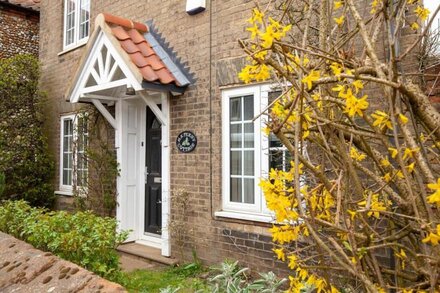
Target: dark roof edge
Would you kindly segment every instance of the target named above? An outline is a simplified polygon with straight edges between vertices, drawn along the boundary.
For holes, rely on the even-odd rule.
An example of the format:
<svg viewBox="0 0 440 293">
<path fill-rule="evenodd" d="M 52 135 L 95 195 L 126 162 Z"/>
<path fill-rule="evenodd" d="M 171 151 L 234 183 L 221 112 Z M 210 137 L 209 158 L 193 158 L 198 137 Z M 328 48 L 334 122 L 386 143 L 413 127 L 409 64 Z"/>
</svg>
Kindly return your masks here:
<svg viewBox="0 0 440 293">
<path fill-rule="evenodd" d="M 190 84 L 194 84 L 196 81 L 195 74 L 191 72 L 189 67 L 186 62 L 182 63 L 181 58 L 177 57 L 176 53 L 170 45 L 162 35 L 157 29 L 151 19 L 145 23 L 148 26 L 149 32 L 144 35 L 158 55 L 169 69 L 182 86 L 186 86 Z M 155 44 L 159 45 L 166 55 L 166 56 L 161 55 L 161 52 L 156 51 Z M 173 72 L 172 67 L 175 66 L 178 72 Z M 171 61 L 172 63 L 168 62 Z"/>
<path fill-rule="evenodd" d="M 144 81 L 142 82 L 142 86 L 144 89 L 156 91 L 168 91 L 172 93 L 174 93 L 183 94 L 185 91 L 188 85 L 181 87 L 179 87 L 173 84 L 166 84 L 166 85 L 158 83 L 155 83 Z"/>
</svg>

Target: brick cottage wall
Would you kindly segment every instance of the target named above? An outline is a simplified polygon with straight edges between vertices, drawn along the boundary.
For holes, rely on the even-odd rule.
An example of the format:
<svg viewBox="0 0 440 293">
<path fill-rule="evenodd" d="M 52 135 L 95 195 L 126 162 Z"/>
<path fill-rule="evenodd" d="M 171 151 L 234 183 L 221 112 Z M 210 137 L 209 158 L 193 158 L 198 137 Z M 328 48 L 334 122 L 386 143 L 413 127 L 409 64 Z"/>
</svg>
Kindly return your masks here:
<svg viewBox="0 0 440 293">
<path fill-rule="evenodd" d="M 430 65 L 425 71 L 426 76 L 425 74 L 424 78 L 426 89 L 425 93 L 429 96 L 431 103 L 433 103 L 436 107 L 439 112 L 440 110 L 440 62 L 439 64 L 437 60 L 436 62 L 437 64 Z"/>
<path fill-rule="evenodd" d="M 155 0 L 136 0 L 114 1 L 94 0 L 91 7 L 92 24 L 97 14 L 105 12 L 141 22 L 153 19 L 156 27 L 180 58 L 187 63 L 197 79 L 196 83 L 190 86 L 184 95 L 171 98 L 171 131 L 170 135 L 171 157 L 171 190 L 183 189 L 189 193 L 188 213 L 183 216 L 185 225 L 192 231 L 186 235 L 184 252 L 186 260 L 190 260 L 192 250 L 207 264 L 222 262 L 226 258 L 239 260 L 241 264 L 262 271 L 272 270 L 276 273 L 284 275 L 287 270 L 286 266 L 275 260 L 272 251 L 271 238 L 268 231 L 269 224 L 215 217 L 214 213 L 222 209 L 221 190 L 222 153 L 221 92 L 224 89 L 240 85 L 237 75 L 244 63 L 244 54 L 237 41 L 248 36 L 246 21 L 254 5 L 254 1 L 242 0 L 208 1 L 208 6 L 205 12 L 192 16 L 187 15 L 185 11 L 185 1 L 162 0 L 159 6 Z M 40 57 L 42 64 L 42 76 L 41 83 L 49 98 L 47 113 L 50 147 L 56 158 L 59 158 L 59 131 L 60 115 L 74 112 L 82 106 L 65 102 L 64 94 L 84 51 L 84 46 L 63 53 L 63 1 L 55 0 L 41 1 Z M 185 154 L 179 152 L 174 143 L 176 136 L 183 130 L 192 130 L 198 138 L 198 145 L 194 152 Z M 172 255 L 179 258 L 179 245 L 173 238 Z M 71 198 L 59 196 L 64 208 Z M 173 208 L 170 216 L 177 215 L 182 211 Z M 57 163 L 56 189 L 58 187 L 59 162 Z M 410 30 L 405 38 L 408 42 L 413 39 Z M 413 59 L 408 57 L 408 64 L 413 63 Z"/>
<path fill-rule="evenodd" d="M 39 50 L 39 13 L 35 11 L 22 8 L 2 3 L 0 3 L 0 58 L 7 58 L 19 54 L 29 53 L 38 56 Z"/>
<path fill-rule="evenodd" d="M 184 189 L 190 193 L 190 209 L 185 222 L 195 232 L 187 236 L 185 257 L 190 259 L 192 248 L 196 251 L 198 257 L 207 263 L 218 263 L 227 258 L 239 260 L 243 264 L 263 271 L 274 270 L 275 264 L 267 224 L 215 218 L 214 212 L 221 209 L 221 92 L 217 81 L 222 79 L 222 85 L 230 86 L 236 83 L 235 78 L 238 67 L 237 60 L 242 60 L 243 54 L 236 39 L 247 36 L 245 21 L 248 17 L 254 2 L 241 0 L 227 1 L 213 1 L 212 16 L 209 11 L 190 17 L 185 11 L 185 1 L 162 1 L 159 8 L 156 1 L 143 1 L 131 0 L 120 2 L 97 0 L 92 2 L 91 12 L 92 22 L 97 14 L 105 12 L 142 22 L 153 18 L 155 25 L 178 55 L 196 75 L 197 82 L 189 87 L 184 95 L 171 99 L 171 190 Z M 65 102 L 64 93 L 83 53 L 84 46 L 64 53 L 62 44 L 63 32 L 63 1 L 48 0 L 41 3 L 40 57 L 42 64 L 42 76 L 41 83 L 50 100 L 47 110 L 48 128 L 50 147 L 56 158 L 59 158 L 59 124 L 61 115 L 72 113 L 82 107 Z M 191 130 L 197 135 L 198 143 L 196 150 L 188 154 L 179 153 L 173 142 L 178 133 L 184 130 Z M 59 207 L 69 208 L 73 198 L 59 196 Z M 236 67 L 229 79 L 222 72 L 230 67 Z M 172 244 L 172 254 L 177 257 L 179 249 L 177 243 Z M 58 189 L 59 175 L 59 163 L 58 161 L 55 183 Z M 284 267 L 277 265 L 276 270 Z M 174 209 L 171 213 L 180 213 Z"/>
</svg>

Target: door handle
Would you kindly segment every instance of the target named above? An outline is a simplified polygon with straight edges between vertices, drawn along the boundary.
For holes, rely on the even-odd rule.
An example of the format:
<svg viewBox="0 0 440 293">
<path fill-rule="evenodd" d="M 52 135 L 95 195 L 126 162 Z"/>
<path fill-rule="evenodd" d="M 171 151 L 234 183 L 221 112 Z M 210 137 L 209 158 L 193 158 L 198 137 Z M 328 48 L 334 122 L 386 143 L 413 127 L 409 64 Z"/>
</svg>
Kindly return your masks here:
<svg viewBox="0 0 440 293">
<path fill-rule="evenodd" d="M 160 200 L 159 200 L 155 203 L 160 204 L 163 202 Z"/>
<path fill-rule="evenodd" d="M 144 179 L 145 183 L 147 183 L 148 175 L 149 175 L 148 168 L 149 167 L 145 166 L 144 175 Z"/>
</svg>

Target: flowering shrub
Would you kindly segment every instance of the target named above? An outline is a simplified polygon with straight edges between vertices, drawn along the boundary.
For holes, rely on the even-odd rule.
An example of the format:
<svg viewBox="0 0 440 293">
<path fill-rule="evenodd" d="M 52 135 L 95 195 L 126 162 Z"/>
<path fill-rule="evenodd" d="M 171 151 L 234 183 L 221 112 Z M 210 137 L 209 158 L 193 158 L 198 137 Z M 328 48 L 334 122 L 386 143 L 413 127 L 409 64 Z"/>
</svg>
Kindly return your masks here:
<svg viewBox="0 0 440 293">
<path fill-rule="evenodd" d="M 293 159 L 290 170 L 285 171 L 272 169 L 268 177 L 260 185 L 265 195 L 268 208 L 275 213 L 276 222 L 271 229 L 277 258 L 287 263 L 292 272 L 290 279 L 290 290 L 297 293 L 308 284 L 320 292 L 339 292 L 344 287 L 356 292 L 420 292 L 440 290 L 440 176 L 438 170 L 440 163 L 440 114 L 430 103 L 428 98 L 419 85 L 418 77 L 424 74 L 417 68 L 407 69 L 406 60 L 415 61 L 414 50 L 422 40 L 423 33 L 405 48 L 400 49 L 401 34 L 407 29 L 420 30 L 418 25 L 427 19 L 429 12 L 418 0 L 394 1 L 293 1 L 287 0 L 276 4 L 280 10 L 256 7 L 249 21 L 250 39 L 239 41 L 249 57 L 249 64 L 238 75 L 244 83 L 265 81 L 271 79 L 277 83 L 276 89 L 282 92 L 263 114 L 268 116 L 266 132 L 274 134 L 288 150 Z M 392 259 L 384 263 L 380 256 L 385 250 Z"/>
</svg>

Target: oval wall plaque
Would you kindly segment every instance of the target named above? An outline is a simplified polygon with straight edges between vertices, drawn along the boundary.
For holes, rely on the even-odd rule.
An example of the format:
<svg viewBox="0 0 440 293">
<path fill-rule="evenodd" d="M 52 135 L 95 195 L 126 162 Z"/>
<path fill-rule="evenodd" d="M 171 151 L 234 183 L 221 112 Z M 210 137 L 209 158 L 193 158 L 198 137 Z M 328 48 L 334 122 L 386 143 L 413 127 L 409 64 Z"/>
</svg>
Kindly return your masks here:
<svg viewBox="0 0 440 293">
<path fill-rule="evenodd" d="M 179 151 L 183 153 L 188 153 L 193 151 L 196 147 L 197 143 L 197 139 L 195 135 L 195 134 L 190 131 L 182 131 L 177 137 L 176 141 L 176 145 Z"/>
</svg>

